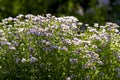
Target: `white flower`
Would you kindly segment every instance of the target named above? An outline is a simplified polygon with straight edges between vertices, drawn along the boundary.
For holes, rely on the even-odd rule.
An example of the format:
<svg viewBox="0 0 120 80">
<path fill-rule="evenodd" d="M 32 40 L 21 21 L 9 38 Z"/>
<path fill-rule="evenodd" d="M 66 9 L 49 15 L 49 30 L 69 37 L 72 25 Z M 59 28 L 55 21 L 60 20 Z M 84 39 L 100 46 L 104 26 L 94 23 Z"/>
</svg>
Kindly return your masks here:
<svg viewBox="0 0 120 80">
<path fill-rule="evenodd" d="M 94 27 L 99 27 L 99 24 L 98 23 L 94 23 Z"/>
<path fill-rule="evenodd" d="M 58 25 L 53 25 L 49 27 L 53 28 L 51 29 L 58 29 Z"/>
<path fill-rule="evenodd" d="M 96 45 L 92 45 L 92 48 L 96 48 L 97 50 L 97 46 Z"/>
<path fill-rule="evenodd" d="M 13 50 L 17 49 L 13 46 L 9 46 L 9 49 Z"/>
<path fill-rule="evenodd" d="M 75 37 L 72 41 L 73 44 L 75 45 L 79 45 L 82 41 L 80 39 L 76 38 Z"/>
<path fill-rule="evenodd" d="M 101 29 L 105 29 L 107 27 L 105 26 L 100 26 Z"/>
<path fill-rule="evenodd" d="M 63 24 L 61 24 L 61 29 L 65 30 L 69 30 L 70 28 L 70 26 Z"/>
<path fill-rule="evenodd" d="M 105 33 L 107 31 L 104 29 L 102 29 L 102 33 Z"/>
<path fill-rule="evenodd" d="M 47 41 L 46 44 L 47 45 L 51 45 L 51 43 Z"/>
<path fill-rule="evenodd" d="M 10 42 L 6 42 L 6 44 L 10 46 L 12 44 Z"/>
<path fill-rule="evenodd" d="M 18 32 L 22 32 L 26 29 L 24 28 L 17 28 L 18 30 Z"/>
<path fill-rule="evenodd" d="M 16 18 L 20 18 L 19 19 L 23 17 L 25 15 L 22 14 L 18 14 L 20 15 L 16 16 Z"/>
<path fill-rule="evenodd" d="M 69 77 L 67 77 L 66 80 L 71 80 L 71 78 Z"/>
<path fill-rule="evenodd" d="M 93 66 L 92 65 L 91 70 L 96 70 L 96 68 L 97 67 Z"/>
<path fill-rule="evenodd" d="M 116 34 L 118 32 L 120 31 L 117 29 L 115 29 Z"/>
<path fill-rule="evenodd" d="M 46 18 L 47 16 L 48 18 L 52 16 L 51 14 L 46 14 Z"/>
<path fill-rule="evenodd" d="M 21 62 L 24 62 L 22 63 L 26 62 L 26 59 L 25 58 L 22 58 Z"/>
<path fill-rule="evenodd" d="M 91 29 L 88 31 L 92 32 L 96 32 L 97 33 L 99 32 L 95 29 Z"/>
</svg>

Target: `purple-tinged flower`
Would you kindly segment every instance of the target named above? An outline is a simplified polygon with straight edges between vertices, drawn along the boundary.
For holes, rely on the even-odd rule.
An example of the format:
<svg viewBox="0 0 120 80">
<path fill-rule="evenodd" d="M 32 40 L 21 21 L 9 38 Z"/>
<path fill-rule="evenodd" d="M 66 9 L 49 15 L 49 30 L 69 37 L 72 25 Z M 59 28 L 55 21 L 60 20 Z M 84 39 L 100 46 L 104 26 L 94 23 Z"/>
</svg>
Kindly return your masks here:
<svg viewBox="0 0 120 80">
<path fill-rule="evenodd" d="M 16 63 L 18 63 L 21 59 L 20 58 L 16 58 Z"/>
<path fill-rule="evenodd" d="M 108 6 L 110 2 L 109 0 L 98 0 L 100 6 Z"/>
<path fill-rule="evenodd" d="M 71 45 L 72 43 L 70 39 L 66 39 L 62 38 L 61 41 L 67 43 L 65 44 Z"/>
<path fill-rule="evenodd" d="M 37 61 L 37 58 L 36 58 L 32 56 L 30 58 L 30 62 L 32 62 L 33 63 Z"/>
<path fill-rule="evenodd" d="M 30 47 L 29 46 L 29 51 L 32 52 L 34 51 L 34 48 Z"/>
<path fill-rule="evenodd" d="M 106 42 L 110 42 L 111 38 L 111 36 L 106 34 L 104 37 L 106 40 Z"/>
<path fill-rule="evenodd" d="M 78 45 L 83 42 L 79 39 L 78 38 L 74 38 L 72 41 L 72 42 L 74 45 Z"/>
<path fill-rule="evenodd" d="M 52 45 L 49 47 L 52 49 L 56 49 L 60 50 L 60 46 L 56 46 Z"/>
<path fill-rule="evenodd" d="M 66 78 L 66 80 L 70 80 L 76 77 L 75 76 L 73 73 L 71 76 L 70 74 L 70 76 Z"/>
<path fill-rule="evenodd" d="M 19 21 L 17 18 L 13 18 L 14 23 L 13 21 L 14 24 L 16 22 Z"/>
<path fill-rule="evenodd" d="M 31 19 L 35 17 L 34 15 L 30 14 L 26 15 L 25 16 L 26 19 Z"/>
<path fill-rule="evenodd" d="M 119 73 L 115 75 L 116 78 L 120 78 L 120 72 L 117 72 Z"/>
<path fill-rule="evenodd" d="M 98 60 L 97 63 L 101 65 L 105 64 L 101 61 L 99 60 Z"/>
<path fill-rule="evenodd" d="M 1 45 L 6 45 L 11 46 L 11 43 L 6 41 L 2 42 L 1 41 Z"/>
<path fill-rule="evenodd" d="M 61 29 L 65 30 L 69 30 L 70 28 L 71 27 L 64 24 L 61 24 Z"/>
<path fill-rule="evenodd" d="M 116 68 L 115 70 L 116 72 L 120 72 L 120 68 Z"/>
<path fill-rule="evenodd" d="M 14 46 L 18 46 L 18 43 L 16 41 L 12 41 L 12 42 Z"/>
<path fill-rule="evenodd" d="M 30 29 L 29 33 L 32 34 L 34 34 L 38 36 L 42 35 L 43 32 L 43 36 L 44 35 L 43 31 L 41 34 L 39 30 L 34 27 L 35 28 Z"/>
<path fill-rule="evenodd" d="M 59 26 L 57 25 L 51 25 L 53 26 L 48 26 L 53 29 L 58 29 Z"/>
<path fill-rule="evenodd" d="M 13 46 L 9 46 L 9 49 L 13 50 L 17 49 Z"/>
<path fill-rule="evenodd" d="M 80 54 L 82 50 L 80 49 L 79 49 L 75 51 L 76 54 Z"/>
<path fill-rule="evenodd" d="M 115 23 L 113 23 L 107 22 L 106 25 L 108 28 L 108 30 L 116 29 L 120 27 Z"/>
<path fill-rule="evenodd" d="M 61 49 L 61 50 L 68 51 L 68 48 L 65 46 L 64 45 Z"/>
<path fill-rule="evenodd" d="M 76 58 L 72 58 L 74 59 L 70 59 L 70 62 L 73 64 L 78 63 L 78 59 Z"/>
<path fill-rule="evenodd" d="M 95 34 L 91 36 L 90 35 L 90 39 L 95 39 L 100 41 L 101 39 L 102 41 L 101 37 Z"/>
<path fill-rule="evenodd" d="M 96 53 L 92 51 L 88 51 L 85 53 L 92 55 L 94 55 Z"/>
</svg>

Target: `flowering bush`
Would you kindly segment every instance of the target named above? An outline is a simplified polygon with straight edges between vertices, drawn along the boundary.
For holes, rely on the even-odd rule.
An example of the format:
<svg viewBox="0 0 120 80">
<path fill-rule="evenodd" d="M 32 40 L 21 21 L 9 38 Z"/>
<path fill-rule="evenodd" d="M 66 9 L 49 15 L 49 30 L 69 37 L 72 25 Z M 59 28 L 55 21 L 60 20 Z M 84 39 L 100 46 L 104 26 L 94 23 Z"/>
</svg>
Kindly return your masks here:
<svg viewBox="0 0 120 80">
<path fill-rule="evenodd" d="M 120 33 L 118 29 L 119 27 L 117 24 L 108 22 L 104 26 L 100 26 L 98 23 L 94 23 L 94 27 L 91 27 L 87 24 L 85 24 L 87 27 L 84 32 L 81 28 L 82 27 L 82 23 L 78 21 L 75 17 L 71 16 L 61 17 L 50 16 L 52 15 L 48 14 L 45 16 L 37 15 L 39 16 L 30 15 L 32 14 L 26 15 L 21 15 L 21 14 L 14 18 L 10 17 L 2 20 L 2 22 L 0 22 L 0 79 L 3 80 L 58 80 L 56 79 L 63 80 L 97 80 L 116 80 L 120 78 L 120 44 Z"/>
</svg>

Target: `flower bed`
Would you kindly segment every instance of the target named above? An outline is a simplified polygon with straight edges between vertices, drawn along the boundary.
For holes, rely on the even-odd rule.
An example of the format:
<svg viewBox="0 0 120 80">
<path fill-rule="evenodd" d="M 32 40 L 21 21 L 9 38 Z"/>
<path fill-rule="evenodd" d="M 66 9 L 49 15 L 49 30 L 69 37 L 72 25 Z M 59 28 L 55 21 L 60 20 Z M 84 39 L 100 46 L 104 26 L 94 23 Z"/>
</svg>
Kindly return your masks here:
<svg viewBox="0 0 120 80">
<path fill-rule="evenodd" d="M 120 45 L 120 31 L 118 30 L 119 26 L 117 24 L 108 22 L 107 21 L 106 25 L 102 26 L 95 22 L 93 27 L 92 27 L 87 24 L 85 24 L 87 28 L 84 32 L 81 28 L 82 26 L 82 22 L 79 22 L 76 18 L 72 16 L 60 17 L 56 17 L 49 14 L 46 14 L 46 16 L 40 16 L 42 15 L 35 16 L 30 14 L 26 15 L 22 15 L 20 14 L 14 18 L 10 17 L 5 19 L 0 22 L 0 79 L 3 80 L 66 80 L 101 80 L 115 80 L 120 79 Z"/>
</svg>

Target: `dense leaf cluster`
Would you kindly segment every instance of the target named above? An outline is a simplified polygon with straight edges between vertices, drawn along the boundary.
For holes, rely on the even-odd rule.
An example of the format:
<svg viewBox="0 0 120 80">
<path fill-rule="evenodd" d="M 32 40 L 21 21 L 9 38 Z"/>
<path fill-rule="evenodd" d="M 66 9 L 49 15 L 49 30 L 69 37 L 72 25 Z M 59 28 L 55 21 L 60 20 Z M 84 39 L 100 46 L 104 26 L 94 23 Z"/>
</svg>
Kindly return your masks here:
<svg viewBox="0 0 120 80">
<path fill-rule="evenodd" d="M 106 22 L 104 21 L 110 21 L 120 23 L 119 19 L 120 17 L 120 10 L 119 6 L 120 2 L 119 0 L 34 0 L 16 0 L 0 0 L 0 20 L 7 17 L 11 16 L 14 17 L 19 14 L 35 14 L 33 15 L 41 14 L 50 13 L 57 16 L 69 16 L 67 15 L 71 16 L 71 15 L 76 17 L 81 21 L 85 23 L 87 23 L 91 24 L 95 22 L 98 22 L 102 24 Z"/>
</svg>

